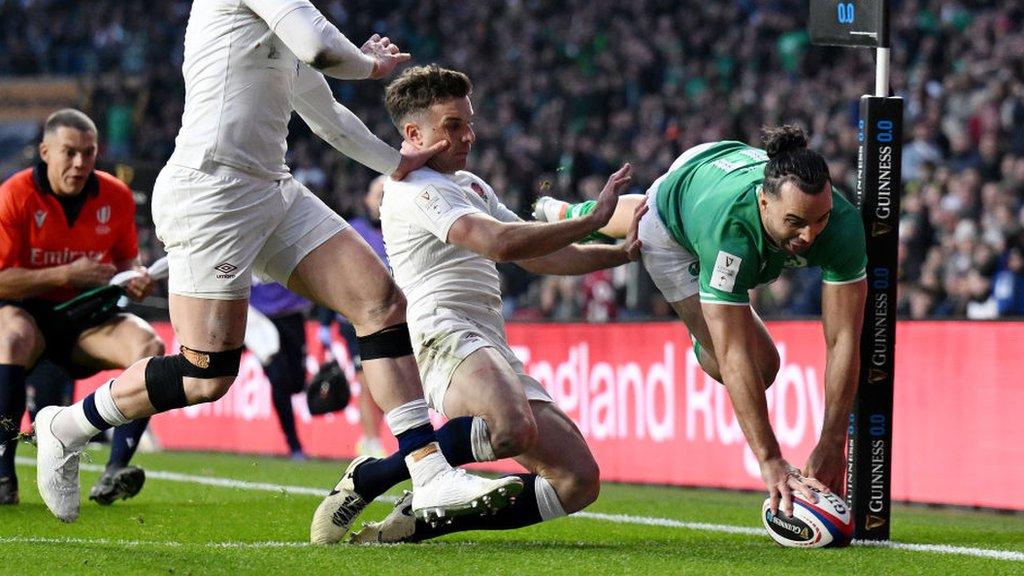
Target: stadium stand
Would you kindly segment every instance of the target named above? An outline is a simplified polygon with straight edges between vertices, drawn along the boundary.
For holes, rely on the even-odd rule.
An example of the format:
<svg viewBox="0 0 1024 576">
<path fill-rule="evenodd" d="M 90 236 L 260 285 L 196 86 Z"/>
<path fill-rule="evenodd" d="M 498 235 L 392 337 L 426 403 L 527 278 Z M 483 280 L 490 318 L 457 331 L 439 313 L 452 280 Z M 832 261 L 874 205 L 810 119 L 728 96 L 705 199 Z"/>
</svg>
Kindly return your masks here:
<svg viewBox="0 0 1024 576">
<path fill-rule="evenodd" d="M 728 138 L 755 142 L 760 125 L 797 121 L 813 132 L 813 146 L 830 158 L 834 181 L 852 192 L 856 175 L 857 97 L 870 91 L 873 66 L 871 53 L 808 48 L 803 0 L 705 2 L 585 0 L 475 2 L 334 0 L 316 3 L 353 39 L 384 30 L 423 63 L 433 61 L 464 70 L 474 79 L 478 143 L 474 166 L 502 191 L 509 207 L 525 216 L 538 194 L 583 198 L 599 189 L 604 176 L 623 160 L 633 161 L 638 187 L 650 182 L 684 149 L 699 142 Z M 912 318 L 945 317 L 991 318 L 1024 315 L 1024 40 L 1024 2 L 973 3 L 950 0 L 898 0 L 894 3 L 894 91 L 906 99 L 905 187 L 901 228 L 901 313 Z M 78 85 L 78 105 L 99 120 L 105 156 L 132 166 L 139 173 L 158 168 L 170 153 L 182 112 L 181 49 L 189 1 L 99 0 L 85 4 L 40 0 L 0 0 L 0 83 L 58 78 L 61 86 Z M 671 314 L 656 292 L 635 270 L 578 279 L 537 278 L 505 267 L 506 313 L 512 318 L 591 319 L 596 321 Z M 292 125 L 290 163 L 298 177 L 344 215 L 353 214 L 372 173 L 324 147 L 298 120 Z M 820 285 L 814 272 L 802 270 L 760 290 L 757 306 L 769 317 L 817 315 Z M 0 175 L 9 174 L 32 158 L 25 127 L 39 121 L 14 99 L 0 97 Z M 337 95 L 386 140 L 398 140 L 380 104 L 381 87 L 374 83 L 342 83 Z"/>
</svg>

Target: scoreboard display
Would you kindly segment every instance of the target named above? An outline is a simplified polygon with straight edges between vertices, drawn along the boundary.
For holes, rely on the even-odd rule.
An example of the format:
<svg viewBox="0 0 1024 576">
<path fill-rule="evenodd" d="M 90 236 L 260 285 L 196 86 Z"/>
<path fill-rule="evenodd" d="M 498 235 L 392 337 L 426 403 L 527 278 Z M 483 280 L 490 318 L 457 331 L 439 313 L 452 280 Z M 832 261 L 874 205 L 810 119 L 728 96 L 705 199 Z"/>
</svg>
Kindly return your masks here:
<svg viewBox="0 0 1024 576">
<path fill-rule="evenodd" d="M 812 0 L 810 4 L 809 28 L 811 40 L 814 44 L 865 47 L 888 47 L 887 27 L 882 25 L 884 0 Z"/>
</svg>

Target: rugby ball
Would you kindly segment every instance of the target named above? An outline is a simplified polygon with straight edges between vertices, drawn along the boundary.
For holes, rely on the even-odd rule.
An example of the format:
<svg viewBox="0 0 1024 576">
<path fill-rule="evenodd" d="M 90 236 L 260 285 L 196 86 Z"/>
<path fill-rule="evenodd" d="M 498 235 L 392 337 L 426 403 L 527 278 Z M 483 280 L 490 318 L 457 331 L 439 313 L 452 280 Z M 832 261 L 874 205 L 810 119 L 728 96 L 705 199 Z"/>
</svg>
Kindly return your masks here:
<svg viewBox="0 0 1024 576">
<path fill-rule="evenodd" d="M 779 544 L 786 547 L 808 548 L 831 547 L 843 547 L 849 544 L 853 534 L 854 522 L 850 509 L 843 499 L 832 493 L 816 492 L 818 502 L 809 502 L 800 494 L 793 493 L 793 517 L 788 517 L 784 513 L 772 514 L 770 507 L 770 500 L 766 499 L 762 508 L 762 519 L 765 527 L 771 537 Z"/>
</svg>

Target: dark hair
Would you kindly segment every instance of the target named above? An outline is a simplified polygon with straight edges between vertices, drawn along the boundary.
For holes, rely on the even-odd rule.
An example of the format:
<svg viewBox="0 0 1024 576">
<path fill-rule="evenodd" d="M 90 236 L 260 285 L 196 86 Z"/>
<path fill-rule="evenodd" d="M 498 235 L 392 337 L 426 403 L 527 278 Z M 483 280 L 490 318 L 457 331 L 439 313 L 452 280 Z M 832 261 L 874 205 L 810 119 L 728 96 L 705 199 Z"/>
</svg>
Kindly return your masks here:
<svg viewBox="0 0 1024 576">
<path fill-rule="evenodd" d="M 97 129 L 95 123 L 85 114 L 78 110 L 70 108 L 65 108 L 52 113 L 46 120 L 43 128 L 44 136 L 54 134 L 59 127 L 66 127 L 85 132 L 90 132 L 97 135 Z"/>
<path fill-rule="evenodd" d="M 826 160 L 819 154 L 806 148 L 809 140 L 803 129 L 792 125 L 784 125 L 778 128 L 762 128 L 762 141 L 769 160 L 765 167 L 762 188 L 765 192 L 777 196 L 782 185 L 787 181 L 791 182 L 806 194 L 817 194 L 823 191 L 826 183 L 830 182 L 830 176 Z"/>
<path fill-rule="evenodd" d="M 401 130 L 402 124 L 408 115 L 427 109 L 433 104 L 441 101 L 468 96 L 472 91 L 472 84 L 465 73 L 443 68 L 435 64 L 427 66 L 411 67 L 403 71 L 401 75 L 387 86 L 385 92 L 385 104 L 393 123 Z"/>
</svg>

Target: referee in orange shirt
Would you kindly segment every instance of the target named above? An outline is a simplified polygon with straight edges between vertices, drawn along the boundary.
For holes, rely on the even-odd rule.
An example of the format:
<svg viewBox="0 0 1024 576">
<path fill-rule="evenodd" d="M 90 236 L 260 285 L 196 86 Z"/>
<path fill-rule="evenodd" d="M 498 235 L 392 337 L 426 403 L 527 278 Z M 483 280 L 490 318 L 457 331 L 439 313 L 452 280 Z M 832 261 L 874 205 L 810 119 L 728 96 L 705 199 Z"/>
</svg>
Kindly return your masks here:
<svg viewBox="0 0 1024 576">
<path fill-rule="evenodd" d="M 14 461 L 19 425 L 26 407 L 25 374 L 43 355 L 64 368 L 76 379 L 107 369 L 124 369 L 139 359 L 163 354 L 164 346 L 150 325 L 136 316 L 114 311 L 77 322 L 53 308 L 89 289 L 104 285 L 119 271 L 137 269 L 141 274 L 124 285 L 127 295 L 139 301 L 152 291 L 153 281 L 139 264 L 134 200 L 128 187 L 108 173 L 96 170 L 97 130 L 92 120 L 79 110 L 63 109 L 47 118 L 39 148 L 41 163 L 19 172 L 0 185 L 0 505 L 19 503 Z M 89 495 L 102 505 L 137 494 L 146 478 L 143 471 L 127 464 L 147 423 L 131 423 L 116 431 L 108 468 Z"/>
</svg>

